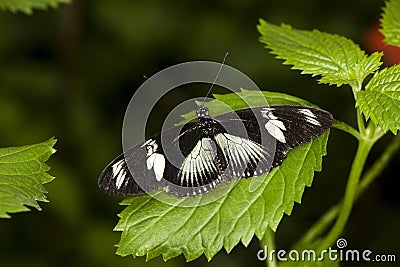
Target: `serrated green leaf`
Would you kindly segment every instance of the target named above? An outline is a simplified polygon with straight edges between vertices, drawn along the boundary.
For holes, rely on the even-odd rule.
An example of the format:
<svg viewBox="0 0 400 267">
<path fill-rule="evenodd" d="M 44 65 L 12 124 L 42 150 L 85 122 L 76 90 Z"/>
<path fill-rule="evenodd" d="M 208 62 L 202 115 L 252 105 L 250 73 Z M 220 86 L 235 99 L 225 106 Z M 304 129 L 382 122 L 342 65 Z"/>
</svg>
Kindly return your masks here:
<svg viewBox="0 0 400 267">
<path fill-rule="evenodd" d="M 166 261 L 183 253 L 188 261 L 192 260 L 204 254 L 210 260 L 223 246 L 228 253 L 241 241 L 247 247 L 254 234 L 261 239 L 267 226 L 276 229 L 284 213 L 290 214 L 295 201 L 300 202 L 304 187 L 311 185 L 314 171 L 321 171 L 322 156 L 326 154 L 326 144 L 328 132 L 307 145 L 295 149 L 289 152 L 288 157 L 282 164 L 263 178 L 263 183 L 251 194 L 248 190 L 251 179 L 242 180 L 224 197 L 214 202 L 198 207 L 171 206 L 147 195 L 127 198 L 120 204 L 128 205 L 120 215 L 120 221 L 114 230 L 122 232 L 121 239 L 118 245 L 117 254 L 122 255 L 145 256 L 149 259 L 161 255 Z M 176 199 L 160 191 L 177 204 L 186 205 L 193 204 L 193 200 L 200 202 L 204 196 L 193 199 Z M 221 186 L 229 186 L 227 183 Z"/>
<path fill-rule="evenodd" d="M 356 106 L 360 109 L 367 119 L 370 118 L 374 124 L 380 126 L 385 132 L 390 129 L 395 135 L 400 128 L 400 65 L 386 68 L 379 72 L 378 71 L 366 86 L 365 91 L 359 91 L 357 94 L 357 99 Z"/>
<path fill-rule="evenodd" d="M 46 9 L 49 7 L 56 8 L 60 4 L 66 4 L 71 2 L 71 0 L 0 0 L 0 8 L 4 10 L 9 10 L 12 12 L 19 12 L 19 11 L 27 14 L 31 14 L 33 11 L 33 9 Z"/>
<path fill-rule="evenodd" d="M 381 21 L 382 27 L 381 32 L 385 37 L 385 42 L 392 45 L 399 46 L 400 48 L 400 0 L 392 0 L 387 2 L 385 7 L 383 8 L 383 12 Z"/>
<path fill-rule="evenodd" d="M 55 151 L 53 147 L 56 141 L 55 139 L 50 139 L 39 144 L 16 147 L 0 148 L 0 218 L 11 218 L 8 213 L 12 213 L 25 211 L 29 211 L 28 206 L 34 207 L 39 210 L 41 209 L 36 201 L 43 201 L 48 202 L 45 195 L 46 191 L 42 184 L 49 182 L 55 178 L 47 173 L 49 167 L 44 163 Z"/>
<path fill-rule="evenodd" d="M 344 37 L 338 35 L 321 32 L 317 30 L 309 31 L 294 29 L 288 25 L 277 26 L 269 23 L 261 19 L 258 28 L 261 35 L 260 41 L 266 44 L 266 47 L 272 50 L 271 54 L 276 54 L 278 59 L 285 59 L 284 64 L 293 65 L 293 69 L 302 70 L 302 74 L 320 75 L 323 77 L 318 81 L 322 83 L 334 84 L 338 86 L 346 84 L 356 88 L 359 88 L 366 76 L 378 69 L 381 64 L 380 59 L 382 55 L 378 52 L 368 57 L 362 49 L 352 41 Z"/>
<path fill-rule="evenodd" d="M 320 171 L 322 167 L 322 158 L 326 153 L 326 145 L 329 131 L 313 141 L 290 151 L 283 163 L 268 174 L 260 177 L 262 182 L 254 191 L 248 192 L 252 179 L 242 179 L 233 187 L 234 183 L 223 183 L 209 193 L 195 198 L 179 199 L 162 192 L 157 193 L 176 205 L 167 204 L 147 195 L 137 196 L 126 198 L 120 205 L 128 205 L 119 215 L 120 219 L 114 230 L 122 232 L 120 241 L 117 246 L 117 254 L 122 255 L 145 256 L 150 259 L 161 255 L 166 261 L 183 253 L 188 261 L 195 259 L 204 254 L 209 260 L 224 247 L 228 253 L 240 242 L 247 247 L 254 235 L 261 239 L 267 227 L 276 230 L 284 214 L 290 215 L 295 201 L 300 203 L 305 186 L 311 186 L 314 171 Z M 283 99 L 281 103 L 302 104 L 306 101 L 282 94 L 271 93 L 268 95 Z M 245 108 L 244 103 L 240 104 L 241 99 L 230 95 L 217 97 L 221 101 L 227 101 L 239 108 Z M 194 205 L 204 203 L 218 193 L 230 191 L 219 199 L 204 205 Z M 250 96 L 254 93 L 246 90 L 240 93 Z"/>
</svg>

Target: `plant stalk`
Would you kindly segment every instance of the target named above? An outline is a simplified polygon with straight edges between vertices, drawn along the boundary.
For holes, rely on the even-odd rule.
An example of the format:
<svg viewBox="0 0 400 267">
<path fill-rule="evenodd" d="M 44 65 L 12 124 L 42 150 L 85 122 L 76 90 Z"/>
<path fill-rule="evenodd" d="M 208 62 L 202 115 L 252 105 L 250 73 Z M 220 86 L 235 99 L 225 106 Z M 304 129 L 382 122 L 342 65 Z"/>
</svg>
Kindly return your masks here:
<svg viewBox="0 0 400 267">
<path fill-rule="evenodd" d="M 336 120 L 333 121 L 332 127 L 348 133 L 355 137 L 358 140 L 362 139 L 361 138 L 360 133 L 355 129 L 349 125 L 347 123 Z"/>
<path fill-rule="evenodd" d="M 338 217 L 335 223 L 327 235 L 320 243 L 317 249 L 321 251 L 331 245 L 335 242 L 342 232 L 348 219 L 351 212 L 356 195 L 359 184 L 359 181 L 368 155 L 374 143 L 367 139 L 361 139 L 359 143 L 358 147 L 351 169 L 347 185 L 346 190 L 339 213 Z"/>
<path fill-rule="evenodd" d="M 264 252 L 265 253 L 267 253 L 266 258 L 266 266 L 269 267 L 278 267 L 276 258 L 275 253 L 268 253 L 273 250 L 276 251 L 275 238 L 275 232 L 271 229 L 268 226 L 261 241 L 262 249 L 267 248 Z M 269 258 L 270 254 L 272 258 L 271 259 Z"/>
<path fill-rule="evenodd" d="M 373 164 L 369 170 L 365 173 L 361 180 L 358 188 L 356 194 L 356 199 L 358 199 L 375 179 L 380 176 L 382 172 L 387 166 L 394 155 L 400 148 L 400 135 L 396 135 L 388 145 L 380 156 Z M 295 245 L 294 247 L 301 247 L 307 244 L 313 243 L 331 224 L 336 217 L 337 217 L 342 206 L 342 202 L 339 202 L 328 210 L 309 230 Z"/>
</svg>

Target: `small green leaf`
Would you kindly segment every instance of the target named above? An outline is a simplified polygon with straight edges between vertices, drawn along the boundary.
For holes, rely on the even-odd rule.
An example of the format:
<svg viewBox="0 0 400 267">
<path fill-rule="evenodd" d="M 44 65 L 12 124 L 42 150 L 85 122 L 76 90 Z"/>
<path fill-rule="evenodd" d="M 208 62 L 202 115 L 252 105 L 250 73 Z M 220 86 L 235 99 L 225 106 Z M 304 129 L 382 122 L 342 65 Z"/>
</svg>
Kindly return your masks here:
<svg viewBox="0 0 400 267">
<path fill-rule="evenodd" d="M 55 178 L 48 174 L 49 167 L 44 162 L 56 151 L 52 148 L 56 142 L 55 138 L 38 144 L 16 147 L 0 148 L 0 218 L 10 218 L 8 213 L 12 213 L 25 211 L 29 211 L 28 206 L 34 207 L 39 210 L 42 210 L 36 201 L 42 201 L 47 202 L 45 195 L 46 191 L 42 184 L 49 182 Z"/>
<path fill-rule="evenodd" d="M 338 86 L 346 84 L 358 89 L 366 76 L 378 69 L 381 64 L 380 59 L 382 55 L 378 52 L 368 57 L 360 47 L 350 40 L 344 37 L 337 35 L 321 32 L 317 30 L 307 31 L 294 29 L 288 25 L 277 26 L 269 23 L 261 19 L 258 28 L 261 35 L 260 41 L 266 44 L 267 48 L 271 49 L 273 54 L 277 55 L 277 58 L 285 60 L 283 64 L 293 65 L 293 69 L 302 70 L 302 74 L 320 75 L 323 77 L 318 81 L 322 83 L 334 84 Z"/>
<path fill-rule="evenodd" d="M 365 91 L 359 91 L 357 94 L 357 99 L 356 106 L 360 108 L 360 109 L 367 119 L 370 118 L 374 124 L 380 126 L 385 131 L 390 130 L 395 134 L 400 128 L 400 64 L 392 67 L 383 69 L 382 71 L 375 73 L 374 77 L 370 81 L 366 86 Z"/>
<path fill-rule="evenodd" d="M 400 0 L 392 0 L 387 2 L 385 7 L 383 8 L 383 12 L 381 21 L 382 27 L 381 32 L 385 37 L 385 42 L 392 45 L 399 46 L 400 48 Z"/>
<path fill-rule="evenodd" d="M 122 255 L 145 256 L 150 259 L 161 255 L 166 261 L 183 253 L 188 261 L 195 259 L 204 254 L 209 260 L 224 247 L 228 253 L 240 242 L 247 247 L 254 235 L 261 239 L 267 226 L 275 231 L 284 214 L 290 215 L 295 201 L 300 203 L 305 186 L 311 186 L 315 171 L 320 171 L 322 167 L 322 158 L 326 153 L 326 145 L 329 131 L 313 141 L 290 151 L 283 163 L 268 174 L 261 176 L 261 183 L 254 191 L 248 192 L 253 179 L 242 179 L 233 187 L 234 183 L 223 183 L 209 193 L 195 198 L 179 199 L 162 192 L 157 193 L 162 197 L 167 198 L 172 205 L 160 201 L 148 195 L 137 196 L 126 198 L 120 205 L 128 205 L 119 215 L 120 219 L 114 230 L 122 232 L 120 241 L 117 246 L 117 254 Z M 282 94 L 262 92 L 276 100 L 280 98 L 282 102 L 277 101 L 273 104 L 302 104 L 306 102 L 297 98 Z M 242 99 L 229 94 L 225 96 L 216 96 L 219 100 L 227 101 L 239 109 L 246 107 Z M 204 205 L 193 205 L 206 202 L 217 193 L 230 191 L 217 200 Z M 244 98 L 247 94 L 250 98 L 255 93 L 245 90 L 240 93 Z M 208 103 L 215 104 L 217 100 Z"/>
<path fill-rule="evenodd" d="M 59 4 L 71 3 L 71 0 L 0 0 L 0 8 L 4 10 L 9 10 L 12 12 L 17 12 L 19 11 L 23 12 L 27 14 L 32 14 L 34 8 L 35 9 L 47 9 L 48 7 L 57 8 Z"/>
</svg>

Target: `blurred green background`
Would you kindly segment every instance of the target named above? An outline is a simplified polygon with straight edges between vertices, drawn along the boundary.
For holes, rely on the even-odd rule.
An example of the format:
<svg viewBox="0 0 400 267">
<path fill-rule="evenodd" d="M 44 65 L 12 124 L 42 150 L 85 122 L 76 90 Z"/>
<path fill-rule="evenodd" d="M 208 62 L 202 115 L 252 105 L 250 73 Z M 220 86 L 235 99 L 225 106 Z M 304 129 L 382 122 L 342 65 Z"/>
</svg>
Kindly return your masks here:
<svg viewBox="0 0 400 267">
<path fill-rule="evenodd" d="M 259 0 L 153 1 L 105 1 L 76 1 L 71 5 L 63 5 L 58 10 L 37 11 L 31 16 L 0 12 L 0 146 L 12 146 L 40 142 L 54 135 L 58 139 L 57 152 L 48 162 L 52 167 L 50 173 L 57 178 L 47 185 L 49 203 L 41 203 L 43 210 L 11 215 L 13 219 L 0 221 L 0 260 L 2 266 L 145 266 L 144 258 L 120 257 L 113 254 L 120 234 L 112 231 L 118 220 L 116 214 L 123 209 L 118 204 L 121 199 L 108 196 L 97 188 L 97 178 L 105 165 L 121 152 L 121 129 L 125 109 L 133 93 L 144 81 L 143 75 L 150 76 L 166 67 L 187 61 L 200 60 L 221 61 L 226 51 L 230 53 L 226 63 L 249 75 L 262 89 L 287 93 L 306 99 L 330 111 L 338 119 L 355 125 L 354 105 L 350 88 L 340 88 L 318 85 L 315 79 L 291 70 L 269 54 L 258 41 L 256 26 L 260 17 L 277 24 L 284 22 L 303 29 L 317 28 L 324 31 L 341 34 L 354 40 L 366 49 L 371 41 L 365 35 L 378 21 L 384 1 L 343 0 L 263 1 Z M 370 249 L 377 253 L 398 253 L 399 226 L 400 222 L 398 185 L 400 156 L 397 154 L 389 169 L 376 181 L 356 205 L 345 234 L 350 247 Z M 292 216 L 284 216 L 277 234 L 277 246 L 286 249 L 328 208 L 339 200 L 343 193 L 356 142 L 351 137 L 332 129 L 328 149 L 329 154 L 324 158 L 324 172 L 316 174 L 312 188 L 306 189 L 301 205 L 295 205 Z M 228 256 L 223 250 L 208 264 L 204 256 L 187 265 L 183 256 L 166 262 L 163 266 L 265 266 L 257 260 L 258 240 L 254 238 L 248 249 L 239 244 Z M 179 100 L 204 95 L 204 88 L 199 91 L 182 91 Z M 386 138 L 377 145 L 368 162 L 372 163 L 390 138 Z M 159 106 L 157 113 L 162 114 L 169 110 L 171 103 Z M 163 261 L 159 258 L 149 261 L 146 266 L 159 266 Z M 160 121 L 152 121 L 151 127 L 159 127 Z"/>
</svg>

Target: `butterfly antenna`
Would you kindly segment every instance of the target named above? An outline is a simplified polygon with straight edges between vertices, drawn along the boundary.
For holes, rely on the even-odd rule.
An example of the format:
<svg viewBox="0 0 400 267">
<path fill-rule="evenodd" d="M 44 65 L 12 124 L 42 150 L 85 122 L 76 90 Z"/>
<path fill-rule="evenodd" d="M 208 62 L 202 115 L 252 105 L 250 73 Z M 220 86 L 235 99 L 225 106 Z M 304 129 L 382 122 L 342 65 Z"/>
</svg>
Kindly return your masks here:
<svg viewBox="0 0 400 267">
<path fill-rule="evenodd" d="M 230 52 L 226 52 L 226 53 L 220 66 L 216 76 L 213 82 L 204 98 L 202 102 L 203 102 L 203 107 L 205 102 L 205 101 L 208 96 L 213 88 L 219 76 L 223 66 L 229 53 Z"/>
</svg>

